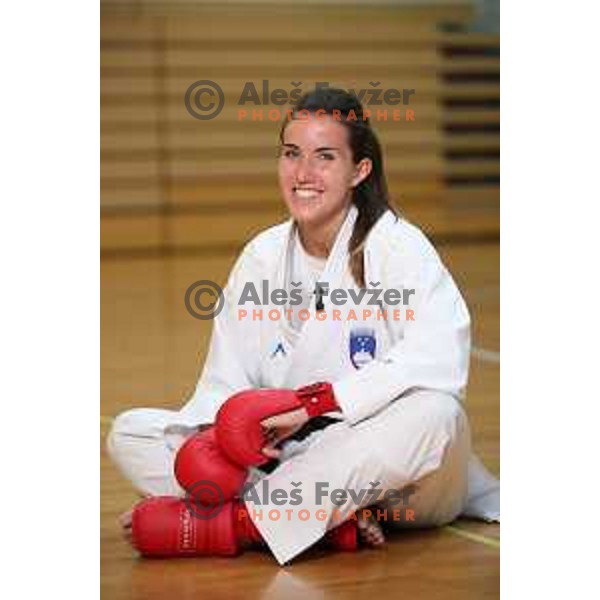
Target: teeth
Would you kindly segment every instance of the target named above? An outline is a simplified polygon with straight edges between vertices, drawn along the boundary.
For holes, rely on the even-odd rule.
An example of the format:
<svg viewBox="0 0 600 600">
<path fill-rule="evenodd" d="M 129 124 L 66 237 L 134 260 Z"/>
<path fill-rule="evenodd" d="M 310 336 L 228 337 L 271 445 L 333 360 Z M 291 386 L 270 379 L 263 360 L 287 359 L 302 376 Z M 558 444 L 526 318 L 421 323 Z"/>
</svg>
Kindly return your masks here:
<svg viewBox="0 0 600 600">
<path fill-rule="evenodd" d="M 301 189 L 295 188 L 294 190 L 295 194 L 301 198 L 307 199 L 312 198 L 317 196 L 320 192 L 319 190 L 311 189 Z"/>
</svg>

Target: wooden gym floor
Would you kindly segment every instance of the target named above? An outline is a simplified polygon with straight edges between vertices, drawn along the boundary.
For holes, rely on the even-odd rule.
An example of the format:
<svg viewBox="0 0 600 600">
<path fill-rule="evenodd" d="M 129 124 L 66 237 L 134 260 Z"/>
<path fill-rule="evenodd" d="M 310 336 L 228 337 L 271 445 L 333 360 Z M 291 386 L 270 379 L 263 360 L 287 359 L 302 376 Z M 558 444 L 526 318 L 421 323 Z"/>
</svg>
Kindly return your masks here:
<svg viewBox="0 0 600 600">
<path fill-rule="evenodd" d="M 383 551 L 364 550 L 356 554 L 309 554 L 282 570 L 267 552 L 249 552 L 236 559 L 210 558 L 156 561 L 139 559 L 121 537 L 116 518 L 138 499 L 110 462 L 103 443 L 111 418 L 129 407 L 176 407 L 190 394 L 205 356 L 211 323 L 193 319 L 186 311 L 183 300 L 186 288 L 197 279 L 213 279 L 223 284 L 234 257 L 226 257 L 191 256 L 102 260 L 101 269 L 102 345 L 101 490 L 101 588 L 103 600 L 130 600 L 222 598 L 279 598 L 326 599 L 392 597 L 460 600 L 499 598 L 499 525 L 462 520 L 442 529 L 394 533 Z M 446 245 L 438 248 L 465 296 L 472 314 L 474 351 L 467 404 L 476 451 L 492 472 L 499 476 L 499 247 L 494 244 Z"/>
</svg>

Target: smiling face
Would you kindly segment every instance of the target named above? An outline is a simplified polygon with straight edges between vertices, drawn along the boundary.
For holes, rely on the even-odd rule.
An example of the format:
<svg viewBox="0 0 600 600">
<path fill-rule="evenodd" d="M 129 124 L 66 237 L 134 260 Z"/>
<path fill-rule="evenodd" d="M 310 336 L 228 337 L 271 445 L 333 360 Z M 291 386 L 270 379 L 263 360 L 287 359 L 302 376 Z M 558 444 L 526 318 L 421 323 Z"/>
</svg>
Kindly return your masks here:
<svg viewBox="0 0 600 600">
<path fill-rule="evenodd" d="M 349 142 L 349 133 L 343 124 L 335 121 L 329 116 L 324 117 L 312 115 L 307 118 L 295 119 L 289 122 L 284 129 L 278 169 L 280 189 L 289 211 L 301 229 L 328 229 L 330 225 L 341 224 L 352 201 L 352 189 L 368 176 L 371 169 L 371 161 L 363 158 L 357 166 L 353 161 L 352 151 Z"/>
</svg>

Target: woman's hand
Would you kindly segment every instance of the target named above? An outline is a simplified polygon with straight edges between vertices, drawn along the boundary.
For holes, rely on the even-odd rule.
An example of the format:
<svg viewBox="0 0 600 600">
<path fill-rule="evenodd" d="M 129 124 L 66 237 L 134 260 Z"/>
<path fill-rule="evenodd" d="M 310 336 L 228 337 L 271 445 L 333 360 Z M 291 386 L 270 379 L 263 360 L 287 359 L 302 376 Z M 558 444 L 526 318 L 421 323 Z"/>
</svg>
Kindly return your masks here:
<svg viewBox="0 0 600 600">
<path fill-rule="evenodd" d="M 263 454 L 270 458 L 279 458 L 282 451 L 274 447 L 292 435 L 302 427 L 306 423 L 309 421 L 309 416 L 305 408 L 301 408 L 296 410 L 271 417 L 262 421 L 261 424 L 265 432 L 268 442 L 267 446 L 262 449 Z"/>
</svg>

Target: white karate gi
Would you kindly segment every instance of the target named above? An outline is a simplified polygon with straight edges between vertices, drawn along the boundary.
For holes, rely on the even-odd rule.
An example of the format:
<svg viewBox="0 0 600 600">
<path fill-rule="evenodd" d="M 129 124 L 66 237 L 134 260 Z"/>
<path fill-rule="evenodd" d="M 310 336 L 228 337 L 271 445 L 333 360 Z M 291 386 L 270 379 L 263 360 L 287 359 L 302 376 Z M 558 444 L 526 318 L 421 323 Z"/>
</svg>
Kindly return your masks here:
<svg viewBox="0 0 600 600">
<path fill-rule="evenodd" d="M 328 319 L 316 320 L 315 309 L 296 336 L 291 335 L 286 319 L 269 320 L 268 311 L 294 307 L 274 305 L 237 305 L 246 282 L 253 282 L 260 294 L 266 279 L 270 289 L 290 289 L 291 275 L 289 264 L 294 242 L 294 226 L 290 221 L 262 232 L 247 245 L 232 271 L 226 287 L 224 308 L 215 320 L 208 356 L 195 392 L 181 410 L 133 409 L 117 417 L 108 439 L 109 454 L 142 494 L 183 494 L 173 476 L 174 454 L 183 441 L 200 424 L 212 423 L 221 404 L 236 391 L 256 387 L 295 388 L 319 381 L 331 382 L 342 414 L 339 421 L 299 442 L 285 444 L 283 461 L 270 475 L 251 475 L 273 490 L 302 489 L 301 506 L 284 503 L 260 505 L 250 498 L 246 502 L 255 523 L 280 565 L 288 562 L 340 523 L 331 518 L 336 508 L 343 516 L 371 503 L 371 495 L 335 507 L 330 496 L 316 500 L 317 482 L 327 482 L 329 489 L 370 489 L 375 482 L 383 490 L 400 489 L 414 483 L 416 490 L 409 503 L 416 521 L 399 523 L 403 526 L 430 526 L 448 523 L 461 514 L 499 521 L 499 484 L 471 453 L 468 422 L 461 405 L 468 377 L 470 346 L 470 318 L 464 301 L 433 247 L 417 228 L 389 212 L 381 217 L 367 237 L 364 251 L 366 288 L 374 289 L 415 290 L 408 305 L 389 306 L 380 301 L 380 307 L 367 304 L 372 296 L 365 296 L 359 306 L 352 302 L 336 307 L 327 295 L 323 298 Z M 333 288 L 359 290 L 349 271 L 347 246 L 358 211 L 351 207 L 319 279 Z M 263 320 L 239 319 L 239 309 L 263 310 Z M 366 334 L 370 343 L 366 353 L 356 338 Z M 276 521 L 266 517 L 273 508 L 283 516 Z M 414 321 L 405 320 L 406 307 L 414 311 Z M 314 518 L 320 508 L 328 515 L 324 521 Z M 310 519 L 301 521 L 300 508 L 309 511 Z M 401 320 L 392 319 L 393 309 L 400 309 Z M 342 311 L 340 320 L 333 319 L 333 308 Z M 381 309 L 387 311 L 387 320 L 376 316 Z M 358 319 L 347 319 L 353 309 Z"/>
</svg>

